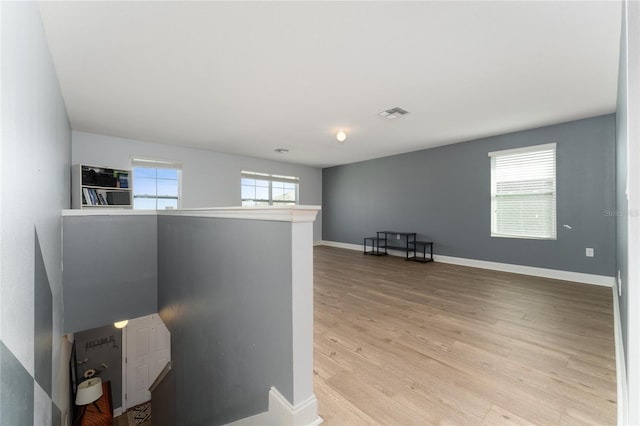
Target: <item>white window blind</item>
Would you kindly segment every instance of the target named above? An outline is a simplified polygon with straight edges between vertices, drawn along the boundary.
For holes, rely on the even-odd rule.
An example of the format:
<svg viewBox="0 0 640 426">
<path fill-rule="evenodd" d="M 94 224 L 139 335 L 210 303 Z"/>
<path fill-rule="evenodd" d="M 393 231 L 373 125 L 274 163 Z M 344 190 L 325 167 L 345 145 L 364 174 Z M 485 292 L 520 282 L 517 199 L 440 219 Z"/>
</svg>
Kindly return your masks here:
<svg viewBox="0 0 640 426">
<path fill-rule="evenodd" d="M 502 237 L 545 239 L 556 239 L 556 143 L 517 149 L 493 152 L 489 153 L 491 160 L 491 236 Z"/>
<path fill-rule="evenodd" d="M 298 193 L 299 177 L 276 175 L 246 171 L 241 171 L 241 198 L 243 206 L 274 205 L 294 205 L 298 203 Z"/>
</svg>

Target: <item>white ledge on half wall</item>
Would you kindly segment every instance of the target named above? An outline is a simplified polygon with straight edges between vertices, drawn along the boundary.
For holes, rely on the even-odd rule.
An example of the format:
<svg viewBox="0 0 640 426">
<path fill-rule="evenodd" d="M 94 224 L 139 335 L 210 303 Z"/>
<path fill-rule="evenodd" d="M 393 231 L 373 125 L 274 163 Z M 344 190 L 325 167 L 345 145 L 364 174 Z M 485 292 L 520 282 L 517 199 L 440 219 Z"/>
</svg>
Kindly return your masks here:
<svg viewBox="0 0 640 426">
<path fill-rule="evenodd" d="M 146 215 L 181 216 L 222 218 L 279 221 L 298 223 L 303 222 L 311 222 L 315 221 L 317 214 L 321 207 L 317 206 L 296 205 L 294 206 L 268 206 L 234 207 L 198 208 L 188 209 L 148 210 L 116 209 L 102 209 L 98 208 L 86 209 L 70 209 L 62 211 L 62 217 L 77 216 L 113 216 Z"/>
</svg>

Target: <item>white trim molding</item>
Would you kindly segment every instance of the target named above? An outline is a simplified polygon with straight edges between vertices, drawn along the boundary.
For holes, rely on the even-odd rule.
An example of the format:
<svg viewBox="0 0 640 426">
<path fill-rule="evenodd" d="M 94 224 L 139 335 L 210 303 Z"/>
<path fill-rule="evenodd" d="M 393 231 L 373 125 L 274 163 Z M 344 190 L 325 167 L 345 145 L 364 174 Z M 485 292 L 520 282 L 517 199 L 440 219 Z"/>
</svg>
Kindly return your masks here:
<svg viewBox="0 0 640 426">
<path fill-rule="evenodd" d="M 294 206 L 256 206 L 234 207 L 208 208 L 171 210 L 159 210 L 157 215 L 186 216 L 241 219 L 280 221 L 297 223 L 304 222 L 314 222 L 321 206 L 308 206 L 296 205 Z"/>
<path fill-rule="evenodd" d="M 94 207 L 96 208 L 78 209 L 68 209 L 62 210 L 61 217 L 76 217 L 99 216 L 156 216 L 157 212 L 154 210 L 137 210 L 121 208 L 106 208 Z"/>
<path fill-rule="evenodd" d="M 274 387 L 271 387 L 269 394 L 269 404 L 268 411 L 230 423 L 226 426 L 318 426 L 323 422 L 322 418 L 317 415 L 317 398 L 313 395 L 306 400 L 294 406 Z"/>
<path fill-rule="evenodd" d="M 495 262 L 440 255 L 434 255 L 434 261 L 438 262 L 485 269 L 540 277 L 609 287 L 613 287 L 616 279 L 613 277 L 544 268 Z M 363 245 L 322 240 L 315 244 L 360 251 L 363 252 Z M 402 251 L 392 250 L 388 250 L 389 255 L 405 257 L 406 253 Z"/>
<path fill-rule="evenodd" d="M 622 334 L 621 318 L 620 313 L 618 291 L 618 283 L 615 283 L 612 289 L 614 321 L 614 335 L 615 347 L 616 369 L 617 395 L 617 425 L 624 425 L 628 424 L 628 392 L 626 366 L 624 351 L 624 342 Z"/>
<path fill-rule="evenodd" d="M 315 221 L 318 211 L 322 208 L 319 206 L 310 206 L 297 205 L 293 206 L 269 206 L 202 208 L 186 209 L 150 210 L 115 209 L 102 208 L 86 209 L 70 209 L 62 211 L 62 217 L 77 216 L 112 216 L 145 215 L 184 216 L 258 220 L 279 221 L 296 223 L 309 222 Z"/>
</svg>

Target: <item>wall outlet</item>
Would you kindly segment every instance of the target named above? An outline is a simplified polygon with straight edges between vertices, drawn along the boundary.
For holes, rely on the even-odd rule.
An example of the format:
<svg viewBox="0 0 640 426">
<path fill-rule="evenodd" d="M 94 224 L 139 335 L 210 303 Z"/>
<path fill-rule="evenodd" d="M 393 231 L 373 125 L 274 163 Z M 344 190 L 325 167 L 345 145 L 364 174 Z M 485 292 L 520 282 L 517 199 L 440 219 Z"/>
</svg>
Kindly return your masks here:
<svg viewBox="0 0 640 426">
<path fill-rule="evenodd" d="M 586 257 L 594 257 L 594 248 L 586 248 Z"/>
</svg>

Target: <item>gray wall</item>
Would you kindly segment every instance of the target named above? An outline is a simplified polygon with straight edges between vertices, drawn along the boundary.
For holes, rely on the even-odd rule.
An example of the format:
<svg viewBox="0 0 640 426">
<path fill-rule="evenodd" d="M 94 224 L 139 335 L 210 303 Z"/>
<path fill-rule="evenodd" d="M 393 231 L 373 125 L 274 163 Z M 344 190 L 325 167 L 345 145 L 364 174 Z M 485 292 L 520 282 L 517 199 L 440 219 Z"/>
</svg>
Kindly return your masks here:
<svg viewBox="0 0 640 426">
<path fill-rule="evenodd" d="M 94 328 L 120 320 L 139 317 L 157 312 L 157 219 L 155 215 L 136 215 L 134 216 L 72 216 L 63 218 L 63 242 L 64 264 L 63 276 L 64 290 L 64 332 L 74 332 Z"/>
<path fill-rule="evenodd" d="M 152 391 L 151 404 L 151 410 L 153 414 L 153 426 L 175 426 L 178 424 L 176 412 L 176 404 L 175 377 L 171 369 L 166 376 L 159 382 L 156 388 Z"/>
<path fill-rule="evenodd" d="M 290 402 L 293 396 L 292 357 L 292 332 L 291 223 L 279 222 L 161 216 L 158 220 L 158 312 L 172 335 L 172 371 L 175 381 L 176 415 L 180 425 L 208 425 L 223 424 L 268 410 L 268 389 L 274 385 Z"/>
<path fill-rule="evenodd" d="M 627 103 L 627 76 L 626 71 L 627 63 L 626 28 L 625 9 L 623 6 L 620 52 L 616 124 L 616 215 L 617 219 L 616 234 L 616 250 L 617 268 L 623 287 L 628 285 L 628 267 L 627 263 L 628 255 L 628 217 L 629 209 L 626 192 L 627 188 L 627 142 L 628 138 L 627 129 L 628 118 Z M 625 359 L 628 359 L 628 312 L 629 306 L 626 288 L 619 298 L 620 315 Z"/>
<path fill-rule="evenodd" d="M 111 386 L 112 400 L 114 409 L 121 407 L 122 397 L 122 330 L 116 328 L 111 324 L 108 325 L 76 333 L 74 335 L 76 347 L 76 358 L 79 362 L 86 358 L 87 362 L 78 367 L 78 382 L 82 382 L 84 370 L 95 369 L 102 381 L 111 381 Z M 107 368 L 103 368 L 102 364 L 106 364 Z"/>
<path fill-rule="evenodd" d="M 72 137 L 72 164 L 80 163 L 130 169 L 132 156 L 182 162 L 181 200 L 183 208 L 220 207 L 237 206 L 241 205 L 240 176 L 241 170 L 296 176 L 300 178 L 299 188 L 300 204 L 311 205 L 320 205 L 322 201 L 322 169 L 276 161 L 221 153 L 211 151 L 102 135 L 74 131 Z M 320 240 L 322 235 L 322 225 L 320 216 L 314 223 L 314 240 Z"/>
<path fill-rule="evenodd" d="M 375 235 L 375 231 L 387 229 L 416 232 L 423 238 L 434 241 L 435 254 L 609 276 L 615 276 L 615 216 L 607 216 L 605 212 L 615 210 L 615 115 L 603 116 L 378 159 L 323 169 L 323 240 L 361 244 L 363 237 Z M 557 142 L 557 202 L 558 236 L 557 241 L 490 238 L 490 160 L 487 152 Z M 595 258 L 585 258 L 585 247 L 595 248 Z M 571 230 L 564 228 L 563 224 L 571 225 Z"/>
<path fill-rule="evenodd" d="M 46 41 L 37 2 L 2 2 L 0 3 L 1 81 L 0 213 L 0 425 L 59 425 L 69 405 L 68 362 L 70 347 L 62 333 L 61 210 L 69 207 L 71 130 Z"/>
</svg>

